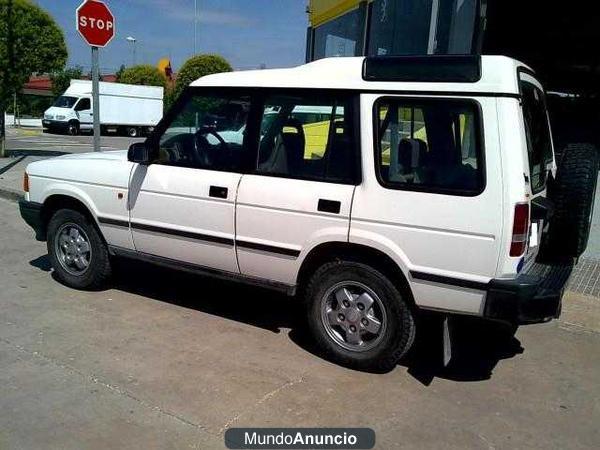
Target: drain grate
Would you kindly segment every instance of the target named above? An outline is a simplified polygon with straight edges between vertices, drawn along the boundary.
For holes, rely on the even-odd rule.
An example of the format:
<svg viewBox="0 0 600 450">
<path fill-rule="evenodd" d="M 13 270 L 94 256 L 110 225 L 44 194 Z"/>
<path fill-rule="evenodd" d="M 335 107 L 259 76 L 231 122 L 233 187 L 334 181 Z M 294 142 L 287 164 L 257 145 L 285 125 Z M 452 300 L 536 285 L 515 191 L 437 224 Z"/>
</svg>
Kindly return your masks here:
<svg viewBox="0 0 600 450">
<path fill-rule="evenodd" d="M 586 295 L 600 298 L 600 260 L 589 258 L 580 258 L 579 262 L 573 271 L 567 290 L 579 293 Z"/>
</svg>

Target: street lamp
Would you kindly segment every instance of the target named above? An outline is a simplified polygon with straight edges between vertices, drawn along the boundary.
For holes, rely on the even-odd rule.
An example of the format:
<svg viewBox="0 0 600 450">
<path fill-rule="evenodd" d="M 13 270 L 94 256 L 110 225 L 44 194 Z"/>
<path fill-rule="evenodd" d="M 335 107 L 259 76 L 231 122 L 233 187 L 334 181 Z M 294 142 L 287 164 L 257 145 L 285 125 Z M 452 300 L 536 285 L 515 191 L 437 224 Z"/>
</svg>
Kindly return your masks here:
<svg viewBox="0 0 600 450">
<path fill-rule="evenodd" d="M 194 0 L 194 57 L 197 53 L 197 5 L 198 1 Z"/>
<path fill-rule="evenodd" d="M 132 53 L 133 65 L 137 64 L 136 63 L 136 45 L 137 39 L 131 36 L 129 36 L 125 39 L 132 44 Z"/>
</svg>

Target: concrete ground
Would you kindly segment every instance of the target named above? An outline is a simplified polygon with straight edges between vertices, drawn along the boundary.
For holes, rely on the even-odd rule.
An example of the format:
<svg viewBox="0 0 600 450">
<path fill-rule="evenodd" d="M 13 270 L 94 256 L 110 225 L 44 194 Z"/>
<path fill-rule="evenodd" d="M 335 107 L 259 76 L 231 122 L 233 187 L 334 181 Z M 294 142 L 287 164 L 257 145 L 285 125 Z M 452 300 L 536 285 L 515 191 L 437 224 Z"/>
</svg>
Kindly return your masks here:
<svg viewBox="0 0 600 450">
<path fill-rule="evenodd" d="M 92 135 L 88 133 L 77 136 L 70 136 L 45 132 L 40 129 L 32 128 L 23 128 L 19 129 L 11 128 L 7 128 L 7 149 L 14 151 L 29 151 L 33 153 L 40 151 L 56 153 L 75 153 L 92 151 L 93 139 Z M 138 142 L 144 140 L 139 138 L 134 139 L 121 136 L 108 135 L 101 137 L 101 149 L 106 151 L 127 149 L 132 142 Z"/>
<path fill-rule="evenodd" d="M 19 217 L 15 203 L 0 199 L 0 362 L 0 448 L 223 448 L 223 433 L 228 427 L 341 426 L 368 426 L 377 432 L 377 448 L 599 448 L 600 436 L 600 298 L 570 293 L 565 300 L 565 312 L 558 322 L 521 328 L 514 339 L 501 338 L 488 327 L 473 323 L 462 324 L 454 366 L 441 369 L 437 328 L 426 320 L 418 339 L 416 351 L 392 372 L 384 374 L 360 373 L 321 360 L 305 336 L 301 308 L 294 300 L 258 289 L 191 276 L 139 264 L 121 262 L 114 288 L 99 292 L 81 292 L 66 288 L 52 278 L 44 244 L 36 242 Z"/>
</svg>

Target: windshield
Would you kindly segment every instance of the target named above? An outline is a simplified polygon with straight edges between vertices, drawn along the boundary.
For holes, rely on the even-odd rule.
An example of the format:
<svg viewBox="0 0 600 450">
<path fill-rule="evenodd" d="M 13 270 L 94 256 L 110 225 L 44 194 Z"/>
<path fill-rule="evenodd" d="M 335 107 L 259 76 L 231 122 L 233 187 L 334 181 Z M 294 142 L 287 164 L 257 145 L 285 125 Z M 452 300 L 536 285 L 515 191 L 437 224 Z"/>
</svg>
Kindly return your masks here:
<svg viewBox="0 0 600 450">
<path fill-rule="evenodd" d="M 74 105 L 78 99 L 77 97 L 64 96 L 60 96 L 56 101 L 53 106 L 55 107 L 62 108 L 66 108 L 71 109 Z"/>
<path fill-rule="evenodd" d="M 553 161 L 553 154 L 552 143 L 545 100 L 543 92 L 533 84 L 528 82 L 522 81 L 521 88 L 523 96 L 523 111 L 525 123 L 528 147 L 528 153 L 530 169 L 530 175 L 532 192 L 537 193 L 545 189 L 548 171 L 546 166 Z"/>
</svg>

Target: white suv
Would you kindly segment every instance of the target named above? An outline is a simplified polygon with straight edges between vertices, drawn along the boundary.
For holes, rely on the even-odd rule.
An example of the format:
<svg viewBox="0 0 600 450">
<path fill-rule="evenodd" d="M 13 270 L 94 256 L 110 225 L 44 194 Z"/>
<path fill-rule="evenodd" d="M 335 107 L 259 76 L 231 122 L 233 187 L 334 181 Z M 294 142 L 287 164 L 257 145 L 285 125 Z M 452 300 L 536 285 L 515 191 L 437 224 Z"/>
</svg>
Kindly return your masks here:
<svg viewBox="0 0 600 450">
<path fill-rule="evenodd" d="M 112 256 L 140 259 L 181 269 L 269 287 L 306 299 L 310 332 L 326 354 L 338 362 L 360 368 L 390 368 L 408 351 L 414 340 L 420 310 L 477 316 L 513 324 L 547 321 L 559 315 L 562 292 L 574 261 L 587 241 L 584 223 L 575 239 L 578 248 L 563 249 L 557 256 L 547 244 L 550 265 L 537 257 L 553 208 L 545 186 L 557 177 L 543 88 L 529 68 L 507 57 L 342 58 L 317 61 L 297 68 L 228 73 L 208 76 L 194 82 L 144 144 L 135 144 L 126 151 L 70 155 L 30 164 L 26 172 L 26 199 L 20 204 L 23 217 L 46 242 L 56 277 L 69 286 L 88 289 L 102 286 L 110 275 Z"/>
</svg>

